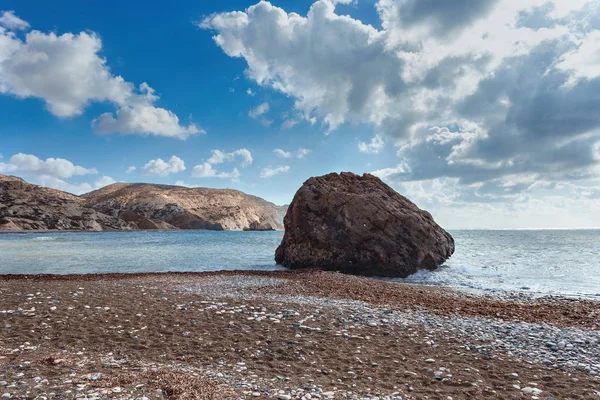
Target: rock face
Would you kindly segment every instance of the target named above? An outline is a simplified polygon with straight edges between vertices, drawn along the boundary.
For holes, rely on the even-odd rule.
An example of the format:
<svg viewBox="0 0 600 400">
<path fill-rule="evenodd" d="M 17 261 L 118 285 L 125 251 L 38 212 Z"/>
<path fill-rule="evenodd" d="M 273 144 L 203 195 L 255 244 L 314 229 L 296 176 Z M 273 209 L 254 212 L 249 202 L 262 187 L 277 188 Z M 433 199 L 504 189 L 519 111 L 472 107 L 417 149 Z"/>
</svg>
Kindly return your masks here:
<svg viewBox="0 0 600 400">
<path fill-rule="evenodd" d="M 16 177 L 0 175 L 0 230 L 91 230 L 95 231 L 106 230 L 129 230 L 135 227 L 121 219 L 106 215 L 85 206 L 82 199 L 77 196 L 56 190 L 30 184 Z"/>
<path fill-rule="evenodd" d="M 175 186 L 144 184 L 117 183 L 82 196 L 77 196 L 60 191 L 30 184 L 17 177 L 0 175 L 0 230 L 97 230 L 168 229 L 250 230 L 270 230 L 283 228 L 283 215 L 286 208 L 277 206 L 262 199 L 234 190 L 199 188 L 187 188 Z"/>
<path fill-rule="evenodd" d="M 396 277 L 405 277 L 421 269 L 434 270 L 454 253 L 454 241 L 450 234 L 437 225 L 430 214 L 396 192 L 378 178 L 367 173 L 361 176 L 350 173 L 332 174 L 311 178 L 305 182 L 295 195 L 284 218 L 285 235 L 275 254 L 276 262 L 288 268 L 318 268 L 354 274 Z"/>
<path fill-rule="evenodd" d="M 270 224 L 262 224 L 256 221 L 254 221 L 250 223 L 249 227 L 246 227 L 242 230 L 247 231 L 273 231 L 277 229 L 273 228 Z"/>
<path fill-rule="evenodd" d="M 198 229 L 221 230 L 270 230 L 283 228 L 282 217 L 282 208 L 260 198 L 246 194 L 236 190 L 225 189 L 191 188 L 175 186 L 137 183 L 117 183 L 82 196 L 86 205 L 102 213 L 123 219 L 136 225 L 141 229 Z"/>
</svg>

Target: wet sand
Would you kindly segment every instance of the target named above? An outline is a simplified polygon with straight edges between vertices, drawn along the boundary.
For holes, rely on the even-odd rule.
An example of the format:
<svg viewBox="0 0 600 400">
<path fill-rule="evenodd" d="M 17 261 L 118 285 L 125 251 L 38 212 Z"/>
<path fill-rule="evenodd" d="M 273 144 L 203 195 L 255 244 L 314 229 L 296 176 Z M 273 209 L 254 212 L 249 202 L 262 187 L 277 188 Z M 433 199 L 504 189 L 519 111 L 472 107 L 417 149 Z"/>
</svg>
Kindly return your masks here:
<svg viewBox="0 0 600 400">
<path fill-rule="evenodd" d="M 248 399 L 252 398 L 311 399 L 452 399 L 477 398 L 600 399 L 600 303 L 562 298 L 531 299 L 525 296 L 475 296 L 447 289 L 397 284 L 333 273 L 309 272 L 233 272 L 146 274 L 15 276 L 0 276 L 0 394 L 1 398 L 61 399 L 82 398 L 139 399 Z"/>
</svg>

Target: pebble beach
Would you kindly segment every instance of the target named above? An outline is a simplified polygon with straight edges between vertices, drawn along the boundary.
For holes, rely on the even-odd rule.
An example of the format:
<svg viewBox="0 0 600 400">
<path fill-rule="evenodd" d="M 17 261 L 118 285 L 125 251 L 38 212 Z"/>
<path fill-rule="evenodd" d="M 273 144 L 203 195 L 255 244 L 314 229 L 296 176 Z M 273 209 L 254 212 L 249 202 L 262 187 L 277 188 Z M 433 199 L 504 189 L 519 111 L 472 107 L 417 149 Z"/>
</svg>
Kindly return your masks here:
<svg viewBox="0 0 600 400">
<path fill-rule="evenodd" d="M 295 272 L 228 272 L 141 274 L 3 276 L 0 280 L 0 398 L 5 399 L 440 399 L 600 399 L 600 303 L 588 300 L 556 297 L 532 298 L 521 294 L 476 295 L 444 288 L 392 283 L 379 280 L 318 271 Z"/>
</svg>

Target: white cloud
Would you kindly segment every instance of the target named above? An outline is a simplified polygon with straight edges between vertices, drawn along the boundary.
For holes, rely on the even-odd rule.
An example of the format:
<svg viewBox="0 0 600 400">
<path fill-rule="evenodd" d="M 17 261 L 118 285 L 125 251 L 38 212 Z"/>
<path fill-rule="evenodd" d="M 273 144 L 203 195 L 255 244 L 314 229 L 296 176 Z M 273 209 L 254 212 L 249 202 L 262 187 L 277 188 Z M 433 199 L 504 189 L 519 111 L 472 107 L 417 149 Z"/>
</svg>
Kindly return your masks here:
<svg viewBox="0 0 600 400">
<path fill-rule="evenodd" d="M 43 99 L 50 112 L 59 117 L 70 117 L 82 114 L 84 109 L 92 101 L 109 101 L 123 105 L 132 94 L 133 86 L 121 77 L 112 75 L 106 64 L 105 60 L 98 56 L 102 46 L 100 38 L 93 33 L 65 34 L 58 36 L 54 33 L 47 34 L 37 31 L 27 33 L 24 43 L 14 36 L 4 33 L 2 47 L 8 51 L 0 51 L 0 71 L 0 92 L 11 94 L 21 98 L 36 97 Z"/>
<path fill-rule="evenodd" d="M 79 195 L 90 191 L 94 188 L 88 183 L 72 183 L 64 180 L 72 177 L 97 174 L 96 168 L 86 168 L 75 164 L 68 160 L 60 158 L 49 158 L 43 160 L 34 155 L 21 153 L 13 155 L 6 163 L 0 162 L 0 173 L 5 174 L 12 174 L 20 176 L 32 176 L 31 183 Z M 107 182 L 108 177 L 104 176 L 97 181 L 99 182 Z"/>
<path fill-rule="evenodd" d="M 123 107 L 116 111 L 116 119 L 112 113 L 104 113 L 92 122 L 97 133 L 106 134 L 114 133 L 129 134 L 142 134 L 186 139 L 190 136 L 200 133 L 205 134 L 206 132 L 200 129 L 193 123 L 183 127 L 179 122 L 179 118 L 171 111 L 145 104 Z"/>
<path fill-rule="evenodd" d="M 0 14 L 0 27 L 6 28 L 10 30 L 22 30 L 27 29 L 31 26 L 27 22 L 21 19 L 14 14 L 14 11 L 5 11 Z"/>
<path fill-rule="evenodd" d="M 359 142 L 358 147 L 360 152 L 369 153 L 379 153 L 385 146 L 385 144 L 382 138 L 378 135 L 376 135 L 371 139 L 370 143 L 363 142 Z"/>
<path fill-rule="evenodd" d="M 290 129 L 299 124 L 299 123 L 303 121 L 300 119 L 289 118 L 291 119 L 285 119 L 281 126 L 284 129 Z"/>
<path fill-rule="evenodd" d="M 301 159 L 307 156 L 311 153 L 311 150 L 305 148 L 301 148 L 297 150 L 296 155 L 297 158 Z"/>
<path fill-rule="evenodd" d="M 262 118 L 262 116 L 268 113 L 270 108 L 269 103 L 265 102 L 265 103 L 260 104 L 249 111 L 248 112 L 248 116 L 253 119 L 258 120 L 263 126 L 268 127 L 273 124 L 273 120 L 266 118 Z"/>
<path fill-rule="evenodd" d="M 287 166 L 281 166 L 274 168 L 268 167 L 263 169 L 260 174 L 261 178 L 269 178 L 280 173 L 284 173 L 289 171 L 291 167 Z"/>
<path fill-rule="evenodd" d="M 131 173 L 135 171 L 136 171 L 137 168 L 134 166 L 129 166 L 126 171 L 127 173 Z"/>
<path fill-rule="evenodd" d="M 241 175 L 238 169 L 234 168 L 231 172 L 221 172 L 216 170 L 212 165 L 221 164 L 227 162 L 232 162 L 237 159 L 241 159 L 240 167 L 244 168 L 252 164 L 253 159 L 250 151 L 244 148 L 228 153 L 218 150 L 212 150 L 212 156 L 205 162 L 194 167 L 192 171 L 192 176 L 204 178 L 213 178 L 230 179 L 237 181 Z"/>
<path fill-rule="evenodd" d="M 116 183 L 116 182 L 112 177 L 108 176 L 103 176 L 95 182 L 95 186 L 96 188 L 100 188 Z"/>
<path fill-rule="evenodd" d="M 173 155 L 168 162 L 166 162 L 160 158 L 151 160 L 144 165 L 141 169 L 142 172 L 147 175 L 161 176 L 164 177 L 174 173 L 178 173 L 183 171 L 186 169 L 184 161 L 180 158 Z"/>
<path fill-rule="evenodd" d="M 373 88 L 383 88 L 386 79 L 395 77 L 399 91 L 401 82 L 398 72 L 400 61 L 391 53 L 386 53 L 383 35 L 373 28 L 349 17 L 336 15 L 334 5 L 328 1 L 318 1 L 313 4 L 307 17 L 285 11 L 266 2 L 261 2 L 248 8 L 246 12 L 236 12 L 216 14 L 205 20 L 201 26 L 216 30 L 215 41 L 228 56 L 245 58 L 248 64 L 247 76 L 259 85 L 268 86 L 296 100 L 294 106 L 303 119 L 310 120 L 315 113 L 331 130 L 349 118 L 371 120 L 370 114 L 376 114 L 378 109 L 386 110 L 386 104 L 376 100 Z M 293 118 L 285 126 L 293 125 Z"/>
<path fill-rule="evenodd" d="M 90 169 L 75 165 L 69 160 L 58 158 L 49 158 L 42 160 L 34 155 L 19 153 L 12 156 L 7 163 L 0 163 L 0 173 L 10 173 L 24 175 L 46 176 L 56 178 L 69 178 L 74 176 L 92 174 L 96 174 L 97 170 L 93 168 Z"/>
<path fill-rule="evenodd" d="M 236 168 L 234 168 L 231 173 L 219 172 L 212 168 L 212 164 L 206 162 L 202 164 L 195 166 L 192 171 L 192 176 L 202 178 L 217 178 L 237 180 L 240 176 L 240 171 Z"/>
<path fill-rule="evenodd" d="M 200 185 L 192 184 L 189 183 L 182 180 L 177 180 L 175 183 L 176 186 L 180 186 L 184 187 L 193 188 L 201 187 Z"/>
<path fill-rule="evenodd" d="M 67 33 L 58 36 L 55 32 L 45 33 L 35 30 L 28 32 L 23 40 L 9 30 L 0 29 L 0 94 L 12 95 L 18 98 L 26 98 L 33 97 L 42 99 L 51 113 L 59 117 L 74 117 L 82 114 L 85 108 L 94 102 L 109 102 L 117 108 L 116 119 L 111 113 L 107 113 L 94 120 L 93 126 L 101 133 L 145 134 L 180 138 L 184 139 L 191 135 L 203 132 L 195 124 L 181 125 L 177 116 L 172 112 L 154 105 L 158 98 L 153 89 L 146 83 L 141 84 L 138 92 L 132 83 L 125 81 L 124 77 L 112 75 L 105 59 L 99 55 L 102 50 L 101 38 L 93 32 Z M 2 18 L 4 26 L 13 29 L 27 29 L 26 23 L 12 14 L 3 13 Z"/>
<path fill-rule="evenodd" d="M 231 162 L 238 158 L 242 159 L 241 167 L 244 168 L 252 164 L 253 160 L 252 156 L 250 151 L 244 148 L 228 153 L 218 150 L 212 150 L 212 155 L 207 161 L 207 163 L 212 164 L 220 164 L 226 162 Z"/>
<path fill-rule="evenodd" d="M 192 176 L 197 177 L 213 177 L 216 175 L 216 171 L 213 169 L 211 164 L 207 162 L 204 163 L 199 165 L 194 166 L 192 170 Z"/>
<path fill-rule="evenodd" d="M 261 116 L 265 114 L 269 111 L 270 107 L 268 102 L 264 102 L 249 111 L 248 114 L 251 118 L 256 119 Z"/>
<path fill-rule="evenodd" d="M 406 165 L 399 164 L 395 167 L 382 169 L 371 172 L 371 174 L 372 174 L 382 179 L 385 179 L 394 177 L 394 176 L 406 173 L 408 169 Z"/>
<path fill-rule="evenodd" d="M 274 149 L 273 151 L 278 157 L 283 158 L 291 158 L 295 156 L 296 157 L 300 159 L 304 158 L 305 157 L 311 153 L 311 150 L 303 148 L 301 148 L 296 151 L 292 153 L 293 152 L 288 152 L 281 149 Z"/>
<path fill-rule="evenodd" d="M 253 96 L 255 95 L 254 91 L 250 88 L 248 88 L 246 92 L 249 96 Z"/>
<path fill-rule="evenodd" d="M 567 83 L 571 86 L 575 85 L 578 79 L 592 79 L 600 77 L 600 30 L 594 30 L 587 34 L 580 42 L 579 47 L 563 55 L 562 59 L 556 66 L 557 68 L 568 72 L 572 74 L 572 79 Z"/>
<path fill-rule="evenodd" d="M 283 158 L 290 158 L 292 157 L 292 153 L 291 152 L 287 152 L 281 149 L 274 149 L 273 151 L 278 157 Z"/>
<path fill-rule="evenodd" d="M 274 121 L 264 117 L 263 116 L 267 114 L 270 109 L 269 103 L 265 102 L 250 110 L 247 114 L 252 118 L 258 120 L 263 126 L 268 127 L 272 125 L 273 122 Z"/>
<path fill-rule="evenodd" d="M 42 186 L 51 188 L 63 191 L 77 195 L 80 195 L 89 192 L 93 190 L 92 186 L 88 183 L 80 183 L 78 184 L 70 183 L 58 178 L 49 176 L 40 176 L 34 180 L 34 183 L 38 184 Z"/>
</svg>

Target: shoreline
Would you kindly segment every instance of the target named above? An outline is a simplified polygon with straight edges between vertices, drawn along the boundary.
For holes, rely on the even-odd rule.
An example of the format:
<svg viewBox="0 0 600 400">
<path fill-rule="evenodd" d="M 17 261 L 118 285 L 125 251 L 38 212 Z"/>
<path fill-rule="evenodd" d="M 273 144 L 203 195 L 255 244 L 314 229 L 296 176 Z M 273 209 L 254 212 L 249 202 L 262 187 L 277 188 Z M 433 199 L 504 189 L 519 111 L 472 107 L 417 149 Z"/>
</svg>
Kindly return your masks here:
<svg viewBox="0 0 600 400">
<path fill-rule="evenodd" d="M 227 269 L 204 271 L 171 271 L 137 272 L 75 273 L 50 273 L 30 274 L 0 273 L 0 280 L 17 280 L 21 279 L 30 280 L 70 280 L 79 279 L 83 280 L 106 279 L 121 279 L 171 275 L 178 276 L 199 276 L 219 274 L 259 275 L 272 274 L 296 274 L 326 272 L 335 273 L 335 272 L 309 268 L 296 270 L 287 269 L 274 265 L 273 269 Z M 585 301 L 595 303 L 600 303 L 600 293 L 549 293 L 526 290 L 481 289 L 464 286 L 455 286 L 423 282 L 398 281 L 394 278 L 374 276 L 365 276 L 355 275 L 355 276 L 391 284 L 418 288 L 422 288 L 457 292 L 476 297 L 487 297 L 509 301 L 516 298 L 526 298 L 531 301 L 548 299 Z"/>
<path fill-rule="evenodd" d="M 304 269 L 300 270 L 225 270 L 192 272 L 188 271 L 152 272 L 69 274 L 0 274 L 0 283 L 15 281 L 40 282 L 101 282 L 106 281 L 203 279 L 222 276 L 229 277 L 258 277 L 280 279 L 285 279 L 289 287 L 295 283 L 309 286 L 309 290 L 323 297 L 346 300 L 365 301 L 369 303 L 403 306 L 416 306 L 426 308 L 429 312 L 445 315 L 452 314 L 500 318 L 511 320 L 529 322 L 550 322 L 564 326 L 582 326 L 600 330 L 600 301 L 593 298 L 558 295 L 533 296 L 528 293 L 503 291 L 478 292 L 454 287 L 389 281 L 376 277 L 355 276 L 315 269 Z M 377 285 L 380 293 L 354 292 L 336 284 L 343 280 L 351 285 Z M 328 282 L 322 286 L 324 276 Z M 589 318 L 591 312 L 596 318 Z"/>
<path fill-rule="evenodd" d="M 0 395 L 7 393 L 13 398 L 30 398 L 207 399 L 360 399 L 377 397 L 381 399 L 512 398 L 596 398 L 600 392 L 600 303 L 557 298 L 533 299 L 522 296 L 502 300 L 488 296 L 478 296 L 454 290 L 385 282 L 379 280 L 311 270 L 307 271 L 222 271 L 218 272 L 69 275 L 22 275 L 0 276 L 0 387 Z"/>
</svg>

